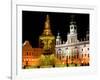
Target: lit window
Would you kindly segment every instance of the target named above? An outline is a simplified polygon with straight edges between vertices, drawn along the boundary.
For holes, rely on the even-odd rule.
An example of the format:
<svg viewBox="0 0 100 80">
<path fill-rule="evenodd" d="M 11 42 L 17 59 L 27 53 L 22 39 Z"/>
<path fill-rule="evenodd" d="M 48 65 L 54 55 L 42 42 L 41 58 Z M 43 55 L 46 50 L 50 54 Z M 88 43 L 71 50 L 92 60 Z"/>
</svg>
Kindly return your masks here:
<svg viewBox="0 0 100 80">
<path fill-rule="evenodd" d="M 57 54 L 62 54 L 62 50 L 60 49 L 59 48 L 57 52 L 59 53 Z"/>
<path fill-rule="evenodd" d="M 34 61 L 33 58 L 32 61 Z"/>
<path fill-rule="evenodd" d="M 31 61 L 31 59 L 28 60 Z"/>
<path fill-rule="evenodd" d="M 28 61 L 28 59 L 25 60 Z"/>
<path fill-rule="evenodd" d="M 24 61 L 26 61 L 25 58 Z"/>
</svg>

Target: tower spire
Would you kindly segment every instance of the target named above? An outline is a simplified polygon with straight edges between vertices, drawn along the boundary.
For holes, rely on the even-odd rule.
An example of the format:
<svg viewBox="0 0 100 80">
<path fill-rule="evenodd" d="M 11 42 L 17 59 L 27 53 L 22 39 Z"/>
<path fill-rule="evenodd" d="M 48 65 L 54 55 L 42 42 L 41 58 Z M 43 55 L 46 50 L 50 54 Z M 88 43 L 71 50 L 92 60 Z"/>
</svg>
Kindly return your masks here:
<svg viewBox="0 0 100 80">
<path fill-rule="evenodd" d="M 44 27 L 43 35 L 52 35 L 50 27 L 50 20 L 49 15 L 46 15 L 46 19 Z"/>
<path fill-rule="evenodd" d="M 70 24 L 76 24 L 75 19 L 75 15 L 71 15 L 71 20 Z"/>
<path fill-rule="evenodd" d="M 45 24 L 44 25 L 44 29 L 42 34 L 39 38 L 39 43 L 41 48 L 43 48 L 43 54 L 45 55 L 54 54 L 55 52 L 55 36 L 53 36 L 53 35 L 50 28 L 50 20 L 49 15 L 46 15 Z"/>
<path fill-rule="evenodd" d="M 50 20 L 49 15 L 46 15 L 45 27 L 45 29 L 50 28 Z"/>
<path fill-rule="evenodd" d="M 76 28 L 75 15 L 71 15 L 70 28 L 70 32 L 71 34 L 75 34 L 77 29 Z"/>
</svg>

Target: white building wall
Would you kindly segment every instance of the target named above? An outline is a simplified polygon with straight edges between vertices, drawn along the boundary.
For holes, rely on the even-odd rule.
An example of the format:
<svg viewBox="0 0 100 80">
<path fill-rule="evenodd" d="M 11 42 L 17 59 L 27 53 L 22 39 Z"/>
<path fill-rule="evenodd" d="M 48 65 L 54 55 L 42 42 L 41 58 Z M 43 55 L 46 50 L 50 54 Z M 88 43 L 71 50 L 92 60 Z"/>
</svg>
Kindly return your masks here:
<svg viewBox="0 0 100 80">
<path fill-rule="evenodd" d="M 85 43 L 79 44 L 78 43 L 75 45 L 71 45 L 71 46 L 67 44 L 63 45 L 65 44 L 61 44 L 57 46 L 56 47 L 56 55 L 59 49 L 63 50 L 62 51 L 62 56 L 66 56 L 64 57 L 69 56 L 71 56 L 77 54 L 77 53 L 82 54 L 89 54 L 89 43 Z"/>
</svg>

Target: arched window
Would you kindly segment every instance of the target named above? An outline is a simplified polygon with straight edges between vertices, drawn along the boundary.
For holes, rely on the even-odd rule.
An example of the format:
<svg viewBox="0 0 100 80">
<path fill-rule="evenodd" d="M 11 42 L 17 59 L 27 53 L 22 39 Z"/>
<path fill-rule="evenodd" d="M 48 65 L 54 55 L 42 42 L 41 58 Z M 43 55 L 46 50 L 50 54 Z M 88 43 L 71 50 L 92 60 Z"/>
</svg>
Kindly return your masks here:
<svg viewBox="0 0 100 80">
<path fill-rule="evenodd" d="M 66 50 L 68 49 L 67 47 Z"/>
<path fill-rule="evenodd" d="M 58 49 L 57 53 L 60 54 L 62 54 L 62 50 L 60 49 Z"/>
</svg>

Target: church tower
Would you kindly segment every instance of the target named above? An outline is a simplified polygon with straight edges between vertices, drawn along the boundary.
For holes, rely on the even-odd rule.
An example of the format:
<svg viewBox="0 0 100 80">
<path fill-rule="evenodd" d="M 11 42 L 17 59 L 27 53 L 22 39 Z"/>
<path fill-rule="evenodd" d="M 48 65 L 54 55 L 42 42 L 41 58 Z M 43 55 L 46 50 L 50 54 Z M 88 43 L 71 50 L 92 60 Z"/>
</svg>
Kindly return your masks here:
<svg viewBox="0 0 100 80">
<path fill-rule="evenodd" d="M 77 35 L 77 29 L 76 22 L 74 20 L 74 15 L 71 16 L 70 28 L 70 32 L 67 36 L 67 43 L 69 44 L 73 43 L 77 43 L 78 42 Z"/>
<path fill-rule="evenodd" d="M 55 38 L 52 33 L 51 31 L 50 24 L 50 20 L 49 15 L 46 15 L 46 19 L 43 32 L 41 36 L 39 38 L 39 45 L 42 49 L 43 47 L 43 54 L 46 55 L 55 53 Z"/>
</svg>

